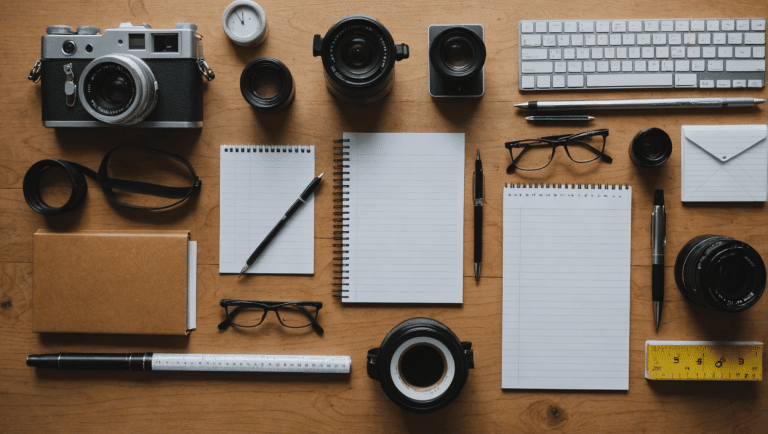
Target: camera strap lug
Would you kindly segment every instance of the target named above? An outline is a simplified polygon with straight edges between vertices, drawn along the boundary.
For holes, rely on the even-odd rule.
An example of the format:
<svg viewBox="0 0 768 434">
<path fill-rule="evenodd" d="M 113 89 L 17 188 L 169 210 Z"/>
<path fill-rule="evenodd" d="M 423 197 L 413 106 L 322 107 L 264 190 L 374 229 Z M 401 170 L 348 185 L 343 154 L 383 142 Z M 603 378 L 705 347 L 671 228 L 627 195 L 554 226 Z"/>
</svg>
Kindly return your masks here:
<svg viewBox="0 0 768 434">
<path fill-rule="evenodd" d="M 41 59 L 39 57 L 35 63 L 28 77 L 28 79 L 36 83 L 40 80 L 42 63 Z"/>
<path fill-rule="evenodd" d="M 409 58 L 409 48 L 407 44 L 401 44 L 395 46 L 395 60 L 399 61 L 405 59 Z"/>
<path fill-rule="evenodd" d="M 77 87 L 75 83 L 75 77 L 72 68 L 72 64 L 70 63 L 64 65 L 63 68 L 66 75 L 66 81 L 64 85 L 64 90 L 66 97 L 66 103 L 68 107 L 73 107 L 76 101 L 76 93 Z"/>
<path fill-rule="evenodd" d="M 202 35 L 196 34 L 197 48 L 197 60 L 198 66 L 203 76 L 209 81 L 213 80 L 215 78 L 215 74 L 213 70 L 209 66 L 205 60 L 203 54 Z"/>
</svg>

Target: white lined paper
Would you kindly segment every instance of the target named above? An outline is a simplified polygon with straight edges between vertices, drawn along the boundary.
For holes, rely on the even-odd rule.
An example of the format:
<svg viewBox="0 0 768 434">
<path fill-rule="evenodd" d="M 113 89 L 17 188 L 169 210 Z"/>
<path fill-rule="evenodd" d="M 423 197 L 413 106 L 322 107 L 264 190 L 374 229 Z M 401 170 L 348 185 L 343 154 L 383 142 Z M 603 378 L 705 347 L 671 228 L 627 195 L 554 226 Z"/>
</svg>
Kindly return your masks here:
<svg viewBox="0 0 768 434">
<path fill-rule="evenodd" d="M 569 389 L 628 390 L 631 227 L 631 188 L 610 186 L 506 186 L 503 191 L 503 309 L 502 336 L 502 389 Z"/>
<path fill-rule="evenodd" d="M 315 146 L 293 145 L 222 145 L 220 154 L 220 273 L 239 273 L 252 253 L 314 178 Z M 314 274 L 314 194 L 292 217 L 253 265 L 247 270 L 246 274 Z"/>
<path fill-rule="evenodd" d="M 343 133 L 349 156 L 345 193 L 349 222 L 343 265 L 346 272 L 343 302 L 386 303 L 461 303 L 463 298 L 463 249 L 464 133 Z"/>
</svg>

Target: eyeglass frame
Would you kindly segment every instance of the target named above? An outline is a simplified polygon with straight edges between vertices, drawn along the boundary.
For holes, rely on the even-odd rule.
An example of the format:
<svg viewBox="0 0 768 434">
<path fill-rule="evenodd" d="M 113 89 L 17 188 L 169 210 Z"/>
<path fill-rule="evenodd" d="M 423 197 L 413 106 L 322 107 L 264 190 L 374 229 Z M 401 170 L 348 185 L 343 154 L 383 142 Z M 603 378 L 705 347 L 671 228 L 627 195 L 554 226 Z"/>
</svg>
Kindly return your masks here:
<svg viewBox="0 0 768 434">
<path fill-rule="evenodd" d="M 225 330 L 231 325 L 236 327 L 249 328 L 256 327 L 262 323 L 266 317 L 269 311 L 274 311 L 281 325 L 288 328 L 303 328 L 311 326 L 318 334 L 322 335 L 325 331 L 318 323 L 316 318 L 323 305 L 322 302 L 299 301 L 285 302 L 259 301 L 228 299 L 221 299 L 220 306 L 225 309 L 227 316 L 218 326 L 218 330 Z M 310 324 L 299 326 L 291 326 L 284 323 L 277 310 L 284 306 L 297 306 L 310 320 Z M 241 325 L 232 321 L 242 307 L 257 307 L 264 310 L 261 320 L 255 325 Z M 304 306 L 316 307 L 316 309 L 314 317 Z M 235 307 L 230 313 L 228 309 L 231 306 Z"/>
<path fill-rule="evenodd" d="M 542 169 L 546 167 L 553 161 L 557 146 L 563 146 L 569 158 L 576 163 L 587 163 L 600 159 L 605 162 L 610 164 L 614 160 L 604 152 L 604 148 L 609 131 L 608 129 L 597 129 L 578 133 L 552 136 L 548 136 L 532 139 L 525 139 L 516 141 L 506 142 L 505 147 L 509 150 L 512 162 L 507 168 L 507 174 L 511 174 L 516 170 L 533 171 Z M 539 141 L 547 143 L 552 146 L 552 152 L 548 162 L 544 165 L 540 167 L 532 169 L 519 167 L 514 163 L 523 155 L 524 149 L 522 142 L 527 142 L 529 141 Z M 581 143 L 596 154 L 595 158 L 589 160 L 579 161 L 574 159 L 570 154 L 568 150 L 568 143 L 583 138 L 589 138 L 602 135 L 603 139 L 603 150 L 599 150 L 585 142 Z M 512 148 L 523 148 L 523 149 L 516 159 L 512 154 Z"/>
</svg>

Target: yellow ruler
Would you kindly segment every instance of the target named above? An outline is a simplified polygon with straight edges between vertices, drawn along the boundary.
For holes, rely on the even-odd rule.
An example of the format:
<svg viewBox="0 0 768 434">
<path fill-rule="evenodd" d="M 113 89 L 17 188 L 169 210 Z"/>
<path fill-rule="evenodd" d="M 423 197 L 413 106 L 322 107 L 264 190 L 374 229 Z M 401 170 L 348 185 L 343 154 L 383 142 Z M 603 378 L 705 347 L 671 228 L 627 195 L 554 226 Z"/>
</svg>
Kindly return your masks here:
<svg viewBox="0 0 768 434">
<path fill-rule="evenodd" d="M 645 378 L 651 380 L 694 380 L 717 381 L 762 381 L 762 365 L 763 343 L 752 341 L 660 341 L 648 340 L 646 344 Z"/>
</svg>

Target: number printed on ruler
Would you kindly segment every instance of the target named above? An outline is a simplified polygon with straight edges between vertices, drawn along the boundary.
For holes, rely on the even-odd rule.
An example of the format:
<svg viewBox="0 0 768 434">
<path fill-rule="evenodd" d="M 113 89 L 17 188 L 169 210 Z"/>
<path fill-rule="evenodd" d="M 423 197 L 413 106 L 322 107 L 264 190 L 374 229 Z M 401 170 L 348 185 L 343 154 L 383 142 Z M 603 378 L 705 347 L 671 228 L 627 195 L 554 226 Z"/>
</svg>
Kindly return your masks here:
<svg viewBox="0 0 768 434">
<path fill-rule="evenodd" d="M 200 371 L 223 372 L 252 372 L 275 373 L 350 373 L 351 358 L 347 356 L 297 355 L 260 355 L 238 354 L 188 354 L 154 353 L 152 360 L 152 371 Z"/>
<path fill-rule="evenodd" d="M 717 381 L 762 381 L 762 362 L 763 344 L 759 342 L 685 341 L 646 341 L 646 367 L 645 378 L 651 380 L 694 380 Z"/>
</svg>

